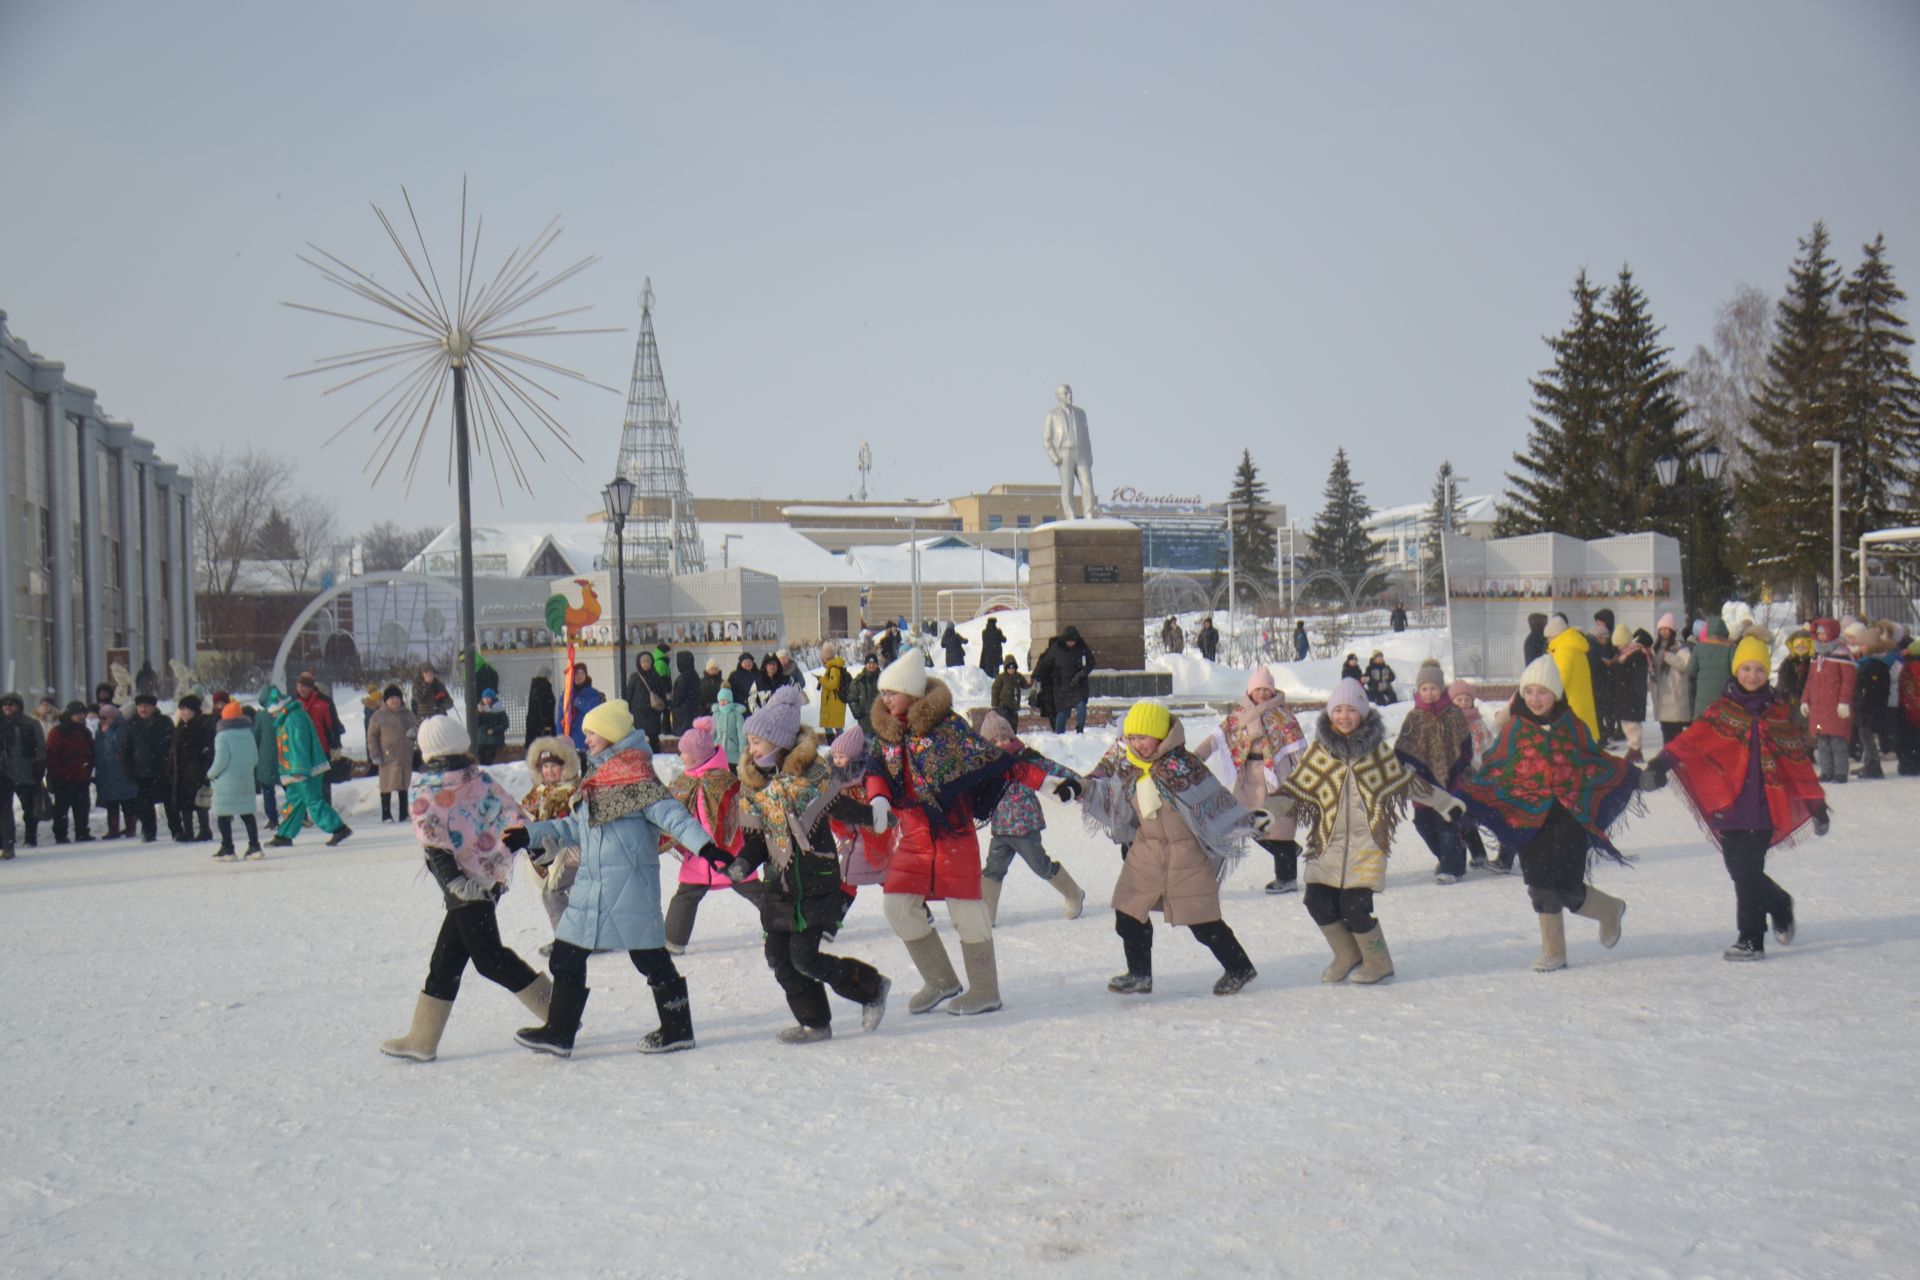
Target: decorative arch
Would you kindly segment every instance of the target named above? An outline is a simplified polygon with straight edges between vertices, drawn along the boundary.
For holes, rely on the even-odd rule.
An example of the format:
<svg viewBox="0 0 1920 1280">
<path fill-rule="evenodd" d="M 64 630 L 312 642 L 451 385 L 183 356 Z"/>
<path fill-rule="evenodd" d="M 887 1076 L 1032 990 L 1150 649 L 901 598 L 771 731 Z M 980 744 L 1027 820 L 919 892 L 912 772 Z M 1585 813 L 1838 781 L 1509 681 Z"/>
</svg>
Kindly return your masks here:
<svg viewBox="0 0 1920 1280">
<path fill-rule="evenodd" d="M 283 690 L 291 688 L 287 667 L 296 639 L 312 619 L 341 595 L 361 587 L 384 585 L 414 584 L 446 590 L 455 589 L 447 581 L 424 574 L 401 571 L 376 571 L 344 579 L 311 600 L 293 620 L 277 651 L 267 676 Z"/>
</svg>

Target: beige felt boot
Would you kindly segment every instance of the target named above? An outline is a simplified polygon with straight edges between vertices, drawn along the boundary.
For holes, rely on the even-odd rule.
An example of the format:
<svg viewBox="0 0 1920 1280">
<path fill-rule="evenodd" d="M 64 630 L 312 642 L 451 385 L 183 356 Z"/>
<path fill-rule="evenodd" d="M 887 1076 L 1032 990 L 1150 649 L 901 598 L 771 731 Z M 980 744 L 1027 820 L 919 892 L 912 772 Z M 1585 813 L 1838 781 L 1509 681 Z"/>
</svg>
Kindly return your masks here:
<svg viewBox="0 0 1920 1280">
<path fill-rule="evenodd" d="M 1062 896 L 1065 901 L 1063 913 L 1067 919 L 1076 919 L 1081 915 L 1084 907 L 1085 893 L 1062 864 L 1049 882 Z"/>
<path fill-rule="evenodd" d="M 383 1043 L 380 1047 L 383 1054 L 419 1062 L 429 1062 L 435 1060 L 438 1045 L 450 1016 L 453 1003 L 423 994 L 418 997 L 411 1027 L 406 1035 Z"/>
<path fill-rule="evenodd" d="M 1337 922 L 1321 928 L 1331 947 L 1334 958 L 1332 962 L 1321 974 L 1322 983 L 1342 983 L 1362 962 L 1361 950 L 1345 922 Z"/>
<path fill-rule="evenodd" d="M 1001 1008 L 994 945 L 991 938 L 983 942 L 962 942 L 963 961 L 967 972 L 967 991 L 946 1008 L 950 1014 L 963 1016 L 987 1013 Z"/>
<path fill-rule="evenodd" d="M 518 1000 L 537 1018 L 543 1023 L 547 1020 L 551 1001 L 552 985 L 550 977 L 542 972 L 526 987 L 515 993 Z"/>
<path fill-rule="evenodd" d="M 1360 970 L 1351 978 L 1352 982 L 1364 985 L 1375 984 L 1391 978 L 1394 974 L 1394 968 L 1381 926 L 1377 922 L 1373 929 L 1365 933 L 1352 935 L 1354 943 L 1358 946 L 1362 957 Z"/>
<path fill-rule="evenodd" d="M 963 990 L 938 933 L 929 932 L 921 937 L 906 943 L 907 950 L 923 980 L 923 987 L 909 999 L 909 1013 L 918 1014 L 930 1011 L 943 1001 L 960 994 Z"/>
<path fill-rule="evenodd" d="M 1566 948 L 1563 912 L 1555 911 L 1550 914 L 1539 914 L 1538 918 L 1542 944 L 1541 954 L 1532 965 L 1534 971 L 1540 973 L 1557 971 L 1566 968 Z"/>
<path fill-rule="evenodd" d="M 1620 941 L 1622 922 L 1626 906 L 1624 902 L 1592 887 L 1588 887 L 1584 902 L 1576 914 L 1597 921 L 1599 925 L 1599 941 L 1604 948 L 1612 948 Z"/>
<path fill-rule="evenodd" d="M 990 922 L 997 924 L 997 911 L 1004 885 L 1003 881 L 983 877 L 981 881 L 981 897 L 988 911 Z"/>
</svg>

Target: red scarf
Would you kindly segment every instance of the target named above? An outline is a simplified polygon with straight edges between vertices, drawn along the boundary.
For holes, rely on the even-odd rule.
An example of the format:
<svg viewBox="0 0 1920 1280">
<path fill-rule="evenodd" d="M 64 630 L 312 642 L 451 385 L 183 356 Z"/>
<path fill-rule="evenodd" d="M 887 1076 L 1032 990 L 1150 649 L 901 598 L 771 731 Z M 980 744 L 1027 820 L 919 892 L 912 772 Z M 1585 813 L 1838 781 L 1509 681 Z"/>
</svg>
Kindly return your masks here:
<svg viewBox="0 0 1920 1280">
<path fill-rule="evenodd" d="M 1788 840 L 1811 818 L 1813 809 L 1826 801 L 1812 766 L 1811 741 L 1805 729 L 1795 723 L 1785 700 L 1776 698 L 1757 717 L 1730 697 L 1721 696 L 1666 749 L 1685 800 L 1718 843 L 1711 815 L 1726 813 L 1738 799 L 1748 777 L 1756 722 L 1761 760 L 1761 777 L 1775 846 Z"/>
</svg>

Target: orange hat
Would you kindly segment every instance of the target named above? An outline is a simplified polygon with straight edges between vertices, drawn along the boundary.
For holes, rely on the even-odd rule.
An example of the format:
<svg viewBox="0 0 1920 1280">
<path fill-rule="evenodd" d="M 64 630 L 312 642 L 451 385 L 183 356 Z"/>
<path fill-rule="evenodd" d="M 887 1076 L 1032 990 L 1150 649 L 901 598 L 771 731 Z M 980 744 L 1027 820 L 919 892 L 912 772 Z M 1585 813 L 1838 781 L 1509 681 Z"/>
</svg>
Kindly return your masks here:
<svg viewBox="0 0 1920 1280">
<path fill-rule="evenodd" d="M 221 716 L 222 720 L 236 720 L 244 717 L 245 713 L 244 707 L 237 701 L 228 701 L 222 709 Z"/>
</svg>

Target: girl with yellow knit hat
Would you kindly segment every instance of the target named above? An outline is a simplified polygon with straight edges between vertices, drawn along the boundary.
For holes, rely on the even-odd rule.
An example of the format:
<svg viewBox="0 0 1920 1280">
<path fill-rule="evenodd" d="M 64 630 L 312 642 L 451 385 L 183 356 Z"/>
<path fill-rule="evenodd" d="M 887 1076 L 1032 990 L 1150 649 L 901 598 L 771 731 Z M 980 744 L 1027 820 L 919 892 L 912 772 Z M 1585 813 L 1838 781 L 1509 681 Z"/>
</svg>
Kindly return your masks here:
<svg viewBox="0 0 1920 1280">
<path fill-rule="evenodd" d="M 1123 866 L 1113 892 L 1116 931 L 1122 940 L 1128 970 L 1110 981 L 1109 990 L 1123 995 L 1152 993 L 1152 911 L 1161 911 L 1168 925 L 1186 925 L 1220 962 L 1224 971 L 1213 987 L 1214 995 L 1231 995 L 1241 990 L 1257 973 L 1231 929 L 1221 918 L 1219 885 L 1256 831 L 1265 831 L 1267 814 L 1247 810 L 1185 746 L 1184 728 L 1161 703 L 1143 700 L 1128 710 L 1119 739 L 1088 777 L 1084 803 L 1088 819 L 1122 847 Z"/>
<path fill-rule="evenodd" d="M 1762 960 L 1769 917 L 1778 943 L 1791 943 L 1796 931 L 1794 899 L 1765 873 L 1767 851 L 1791 838 L 1810 820 L 1817 835 L 1826 835 L 1830 821 L 1823 790 L 1814 770 L 1810 736 L 1769 682 L 1770 653 L 1764 639 L 1750 631 L 1734 649 L 1733 674 L 1719 698 L 1652 762 L 1641 779 L 1642 790 L 1659 790 L 1670 772 L 1679 783 L 1682 796 L 1719 847 L 1735 888 L 1738 937 L 1723 955 L 1729 962 Z"/>
</svg>

